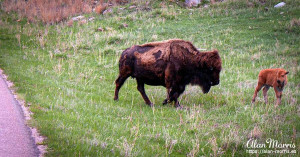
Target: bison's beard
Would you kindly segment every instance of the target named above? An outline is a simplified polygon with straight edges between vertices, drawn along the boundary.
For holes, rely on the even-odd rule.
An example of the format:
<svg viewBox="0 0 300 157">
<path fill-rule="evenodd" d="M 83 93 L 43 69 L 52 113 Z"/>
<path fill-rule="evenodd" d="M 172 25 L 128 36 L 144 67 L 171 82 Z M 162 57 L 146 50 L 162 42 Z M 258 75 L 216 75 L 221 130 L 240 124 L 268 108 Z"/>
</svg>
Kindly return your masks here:
<svg viewBox="0 0 300 157">
<path fill-rule="evenodd" d="M 209 92 L 211 87 L 210 85 L 203 85 L 205 86 L 201 85 L 200 86 L 201 88 L 203 93 L 205 94 Z"/>
<path fill-rule="evenodd" d="M 210 90 L 211 86 L 211 82 L 203 80 L 202 81 L 199 77 L 195 77 L 191 80 L 191 84 L 194 85 L 199 85 L 201 88 L 203 93 L 208 93 Z"/>
</svg>

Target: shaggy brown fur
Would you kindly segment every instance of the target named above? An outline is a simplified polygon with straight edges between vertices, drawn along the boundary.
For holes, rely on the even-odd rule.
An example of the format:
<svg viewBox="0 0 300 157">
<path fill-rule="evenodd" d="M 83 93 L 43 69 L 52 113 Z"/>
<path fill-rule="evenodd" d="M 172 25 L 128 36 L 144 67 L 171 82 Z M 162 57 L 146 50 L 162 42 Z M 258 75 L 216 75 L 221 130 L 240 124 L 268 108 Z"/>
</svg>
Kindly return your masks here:
<svg viewBox="0 0 300 157">
<path fill-rule="evenodd" d="M 258 92 L 260 91 L 263 86 L 263 94 L 265 101 L 266 105 L 268 103 L 267 92 L 269 88 L 269 87 L 273 87 L 275 91 L 277 99 L 276 107 L 277 106 L 281 103 L 282 92 L 284 87 L 287 83 L 287 74 L 290 73 L 283 69 L 265 69 L 259 72 L 258 84 L 256 88 L 253 96 L 252 103 L 254 103 Z"/>
<path fill-rule="evenodd" d="M 163 104 L 174 101 L 176 108 L 180 106 L 177 100 L 180 95 L 184 91 L 187 84 L 193 84 L 200 85 L 204 93 L 207 93 L 210 89 L 210 87 L 219 84 L 219 74 L 221 70 L 221 59 L 217 50 L 206 52 L 200 52 L 188 41 L 177 39 L 174 39 L 166 41 L 148 43 L 146 44 L 133 46 L 125 50 L 122 54 L 119 63 L 119 78 L 115 81 L 116 85 L 114 100 L 118 100 L 118 96 L 119 90 L 125 81 L 129 76 L 136 78 L 139 90 L 146 103 L 151 106 L 153 105 L 147 96 L 144 90 L 144 84 L 153 85 L 161 85 L 167 88 L 167 99 L 164 100 Z"/>
</svg>

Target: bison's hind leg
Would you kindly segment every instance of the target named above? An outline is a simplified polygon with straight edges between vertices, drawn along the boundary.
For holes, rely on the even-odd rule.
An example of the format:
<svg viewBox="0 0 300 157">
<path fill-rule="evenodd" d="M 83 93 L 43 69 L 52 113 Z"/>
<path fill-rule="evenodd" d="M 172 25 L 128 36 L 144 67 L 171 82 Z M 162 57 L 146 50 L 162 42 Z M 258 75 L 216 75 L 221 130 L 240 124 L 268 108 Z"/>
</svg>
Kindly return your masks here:
<svg viewBox="0 0 300 157">
<path fill-rule="evenodd" d="M 119 69 L 119 75 L 115 82 L 116 85 L 115 92 L 114 100 L 118 100 L 118 97 L 119 91 L 122 86 L 126 80 L 129 76 L 132 76 L 132 72 L 133 70 L 131 69 L 134 69 L 126 64 L 123 65 L 121 65 Z"/>
<path fill-rule="evenodd" d="M 115 82 L 116 86 L 115 91 L 114 100 L 118 100 L 118 97 L 119 91 L 122 86 L 126 80 L 129 76 L 130 75 L 124 75 L 126 76 L 119 75 L 116 81 Z"/>
<path fill-rule="evenodd" d="M 258 84 L 256 88 L 255 87 L 255 91 L 252 99 L 252 103 L 254 103 L 258 93 L 264 85 L 263 83 L 258 82 Z"/>
<path fill-rule="evenodd" d="M 265 85 L 263 89 L 263 94 L 266 105 L 268 102 L 268 98 L 267 93 L 269 89 L 270 86 L 266 85 Z"/>
</svg>

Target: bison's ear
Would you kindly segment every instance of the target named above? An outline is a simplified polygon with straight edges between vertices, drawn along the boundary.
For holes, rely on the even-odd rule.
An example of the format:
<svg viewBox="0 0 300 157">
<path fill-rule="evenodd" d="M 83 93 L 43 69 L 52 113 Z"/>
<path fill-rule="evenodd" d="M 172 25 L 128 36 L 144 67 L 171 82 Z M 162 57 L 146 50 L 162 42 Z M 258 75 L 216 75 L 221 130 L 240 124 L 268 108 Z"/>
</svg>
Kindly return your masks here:
<svg viewBox="0 0 300 157">
<path fill-rule="evenodd" d="M 288 70 L 285 74 L 285 75 L 289 74 Z"/>
</svg>

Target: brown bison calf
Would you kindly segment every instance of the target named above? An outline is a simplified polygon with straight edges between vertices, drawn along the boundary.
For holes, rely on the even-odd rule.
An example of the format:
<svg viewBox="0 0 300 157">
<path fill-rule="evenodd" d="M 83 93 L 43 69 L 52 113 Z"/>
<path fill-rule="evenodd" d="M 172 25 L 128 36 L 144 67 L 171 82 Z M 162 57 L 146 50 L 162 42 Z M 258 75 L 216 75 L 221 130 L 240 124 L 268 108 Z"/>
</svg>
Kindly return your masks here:
<svg viewBox="0 0 300 157">
<path fill-rule="evenodd" d="M 287 82 L 287 74 L 290 72 L 288 72 L 283 69 L 265 69 L 259 72 L 258 84 L 255 90 L 254 95 L 252 101 L 253 104 L 254 102 L 258 92 L 260 91 L 263 86 L 263 94 L 266 105 L 268 103 L 267 92 L 270 86 L 274 88 L 276 94 L 277 100 L 276 106 L 278 106 L 281 102 L 281 98 L 283 89 Z"/>
<path fill-rule="evenodd" d="M 221 60 L 218 51 L 203 52 L 199 52 L 190 42 L 178 39 L 167 40 L 169 41 L 148 43 L 143 45 L 136 45 L 123 51 L 119 61 L 119 76 L 115 82 L 116 84 L 114 100 L 118 100 L 118 94 L 121 87 L 128 77 L 136 78 L 137 82 L 137 89 L 141 94 L 146 104 L 153 107 L 153 105 L 147 96 L 144 89 L 144 84 L 152 85 L 156 86 L 160 85 L 166 87 L 167 91 L 167 97 L 163 102 L 163 104 L 174 101 L 176 107 L 180 107 L 178 100 L 178 98 L 184 91 L 187 84 L 200 85 L 204 93 L 208 93 L 212 85 L 213 86 L 219 84 L 219 76 L 221 69 Z"/>
</svg>

